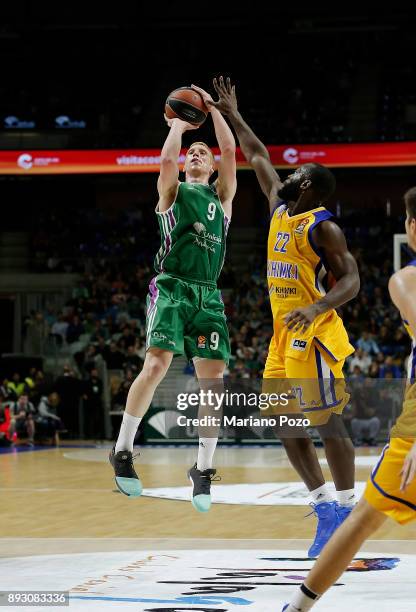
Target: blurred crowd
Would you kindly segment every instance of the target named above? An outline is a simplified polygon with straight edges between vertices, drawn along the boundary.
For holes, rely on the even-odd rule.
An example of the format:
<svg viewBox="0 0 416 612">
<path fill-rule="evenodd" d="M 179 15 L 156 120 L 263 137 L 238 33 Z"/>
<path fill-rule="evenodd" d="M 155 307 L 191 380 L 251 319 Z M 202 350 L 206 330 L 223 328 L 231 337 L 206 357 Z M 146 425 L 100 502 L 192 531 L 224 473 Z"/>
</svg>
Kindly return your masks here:
<svg viewBox="0 0 416 612">
<path fill-rule="evenodd" d="M 115 411 L 123 409 L 130 386 L 142 367 L 145 355 L 146 297 L 150 280 L 154 274 L 152 264 L 155 245 L 144 237 L 151 233 L 143 211 L 122 212 L 111 224 L 106 217 L 85 212 L 88 217 L 78 220 L 79 227 L 93 223 L 93 231 L 82 233 L 74 249 L 78 259 L 74 267 L 83 272 L 82 278 L 72 291 L 72 296 L 61 309 L 49 307 L 43 312 L 32 312 L 25 319 L 25 353 L 40 354 L 45 343 L 52 340 L 58 350 L 69 351 L 82 386 L 89 385 L 89 391 L 73 391 L 71 397 L 83 397 L 89 405 L 87 433 L 102 432 L 102 406 L 98 397 L 101 392 L 100 368 L 102 363 L 113 373 L 109 382 L 111 408 Z M 358 297 L 339 310 L 356 351 L 346 362 L 345 374 L 358 386 L 365 380 L 399 380 L 405 376 L 406 359 L 410 349 L 410 343 L 397 311 L 389 299 L 387 286 L 392 270 L 390 236 L 401 227 L 402 221 L 379 217 L 370 228 L 357 212 L 342 219 L 342 226 L 360 269 L 361 289 Z M 231 379 L 259 379 L 263 371 L 272 332 L 272 319 L 266 285 L 265 252 L 254 250 L 245 263 L 245 272 L 226 263 L 219 281 L 230 331 L 231 358 L 225 374 Z M 374 417 L 366 402 L 353 395 L 350 418 L 370 419 Z M 71 431 L 77 430 L 75 420 L 65 412 L 65 393 L 58 393 L 61 403 L 60 412 L 65 426 Z M 65 237 L 54 231 L 55 248 L 66 243 Z M 368 439 L 374 439 L 375 423 L 374 419 Z M 64 267 L 65 257 L 60 254 L 55 256 Z M 194 374 L 190 363 L 185 369 L 185 374 Z M 355 439 L 362 439 L 362 433 L 357 429 Z M 46 249 L 38 262 L 45 261 Z M 99 390 L 94 401 L 93 387 Z M 35 405 L 39 405 L 40 398 L 36 397 Z"/>
<path fill-rule="evenodd" d="M 56 390 L 58 381 L 54 381 L 41 370 L 32 367 L 26 377 L 22 377 L 19 372 L 14 372 L 10 378 L 3 378 L 0 387 L 0 445 L 9 445 L 21 439 L 28 445 L 33 447 L 35 442 L 57 445 L 59 444 L 59 434 L 67 431 L 57 411 L 62 400 Z"/>
</svg>

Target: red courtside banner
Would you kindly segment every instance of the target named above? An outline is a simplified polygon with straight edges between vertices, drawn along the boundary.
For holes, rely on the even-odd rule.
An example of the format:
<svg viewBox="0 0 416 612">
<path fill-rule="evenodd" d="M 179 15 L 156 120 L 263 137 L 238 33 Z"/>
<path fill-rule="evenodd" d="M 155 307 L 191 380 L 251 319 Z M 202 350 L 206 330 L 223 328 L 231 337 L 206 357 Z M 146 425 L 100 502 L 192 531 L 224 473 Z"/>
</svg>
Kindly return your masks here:
<svg viewBox="0 0 416 612">
<path fill-rule="evenodd" d="M 36 150 L 0 151 L 0 174 L 6 175 L 17 174 L 25 175 L 52 174 L 134 173 L 145 172 L 159 172 L 160 149 L 127 149 L 125 150 Z M 393 143 L 310 145 L 268 146 L 272 163 L 277 168 L 285 168 L 296 167 L 307 162 L 316 162 L 331 167 L 373 167 L 412 166 L 416 165 L 416 142 Z M 239 148 L 237 154 L 238 168 L 244 169 L 249 167 Z M 180 162 L 184 161 L 184 151 L 181 152 Z M 218 156 L 219 150 L 214 148 L 214 153 Z"/>
</svg>

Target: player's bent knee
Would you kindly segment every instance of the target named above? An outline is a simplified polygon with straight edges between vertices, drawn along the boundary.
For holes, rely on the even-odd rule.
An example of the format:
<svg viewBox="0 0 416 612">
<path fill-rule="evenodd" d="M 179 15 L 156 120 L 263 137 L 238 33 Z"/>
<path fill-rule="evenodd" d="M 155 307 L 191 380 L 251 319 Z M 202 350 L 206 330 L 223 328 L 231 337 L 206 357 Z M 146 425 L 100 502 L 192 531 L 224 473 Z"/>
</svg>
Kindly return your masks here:
<svg viewBox="0 0 416 612">
<path fill-rule="evenodd" d="M 158 381 L 162 379 L 166 374 L 168 367 L 163 362 L 159 362 L 154 360 L 149 363 L 143 368 L 143 373 L 145 377 L 153 381 L 157 380 Z"/>
<path fill-rule="evenodd" d="M 172 354 L 166 351 L 161 351 L 157 353 L 148 353 L 142 370 L 142 375 L 151 380 L 161 380 L 166 374 L 172 360 Z"/>
<path fill-rule="evenodd" d="M 202 359 L 200 360 L 196 360 L 194 361 L 196 373 L 199 380 L 203 380 L 222 379 L 224 375 L 225 367 L 225 362 L 221 360 Z"/>
</svg>

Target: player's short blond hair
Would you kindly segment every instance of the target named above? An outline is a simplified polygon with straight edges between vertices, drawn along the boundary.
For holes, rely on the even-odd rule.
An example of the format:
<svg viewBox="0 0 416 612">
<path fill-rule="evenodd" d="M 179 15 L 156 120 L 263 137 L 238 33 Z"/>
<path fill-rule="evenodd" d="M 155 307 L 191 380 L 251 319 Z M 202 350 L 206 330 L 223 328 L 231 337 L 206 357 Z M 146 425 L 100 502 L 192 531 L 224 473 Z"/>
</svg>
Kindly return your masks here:
<svg viewBox="0 0 416 612">
<path fill-rule="evenodd" d="M 210 147 L 204 142 L 200 141 L 196 141 L 189 146 L 187 153 L 188 153 L 191 148 L 196 145 L 201 145 L 205 147 L 209 152 L 211 157 L 213 167 L 215 168 L 215 158 L 213 153 Z"/>
</svg>

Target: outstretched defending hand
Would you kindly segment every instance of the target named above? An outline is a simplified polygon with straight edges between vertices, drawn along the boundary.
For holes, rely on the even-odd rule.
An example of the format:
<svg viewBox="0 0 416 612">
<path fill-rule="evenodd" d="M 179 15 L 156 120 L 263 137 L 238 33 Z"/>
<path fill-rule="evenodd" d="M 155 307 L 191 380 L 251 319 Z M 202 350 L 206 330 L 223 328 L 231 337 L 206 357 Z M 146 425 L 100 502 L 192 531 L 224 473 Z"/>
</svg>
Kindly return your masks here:
<svg viewBox="0 0 416 612">
<path fill-rule="evenodd" d="M 194 130 L 199 128 L 201 126 L 197 125 L 194 125 L 182 120 L 182 119 L 176 117 L 172 118 L 168 118 L 166 114 L 164 114 L 164 117 L 167 124 L 170 129 L 173 126 L 175 122 L 180 125 L 181 125 L 183 133 L 184 132 L 190 130 Z"/>
<path fill-rule="evenodd" d="M 213 107 L 223 114 L 228 115 L 234 114 L 238 111 L 237 104 L 237 100 L 235 92 L 235 86 L 231 85 L 230 77 L 225 80 L 222 75 L 218 79 L 214 78 L 213 83 L 215 89 L 219 97 L 218 101 L 214 101 L 211 95 L 203 89 L 193 84 L 190 86 L 201 95 L 205 104 L 210 111 Z"/>
<path fill-rule="evenodd" d="M 213 78 L 213 85 L 220 99 L 212 104 L 223 114 L 226 115 L 232 115 L 238 113 L 238 107 L 235 89 L 235 85 L 231 85 L 229 76 L 225 81 L 223 76 L 221 76 L 217 79 Z"/>
</svg>

